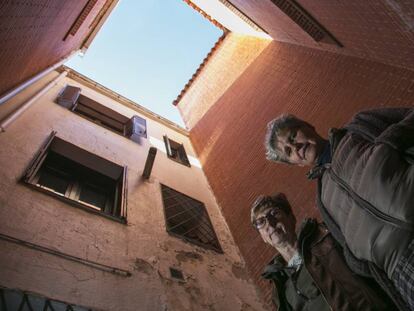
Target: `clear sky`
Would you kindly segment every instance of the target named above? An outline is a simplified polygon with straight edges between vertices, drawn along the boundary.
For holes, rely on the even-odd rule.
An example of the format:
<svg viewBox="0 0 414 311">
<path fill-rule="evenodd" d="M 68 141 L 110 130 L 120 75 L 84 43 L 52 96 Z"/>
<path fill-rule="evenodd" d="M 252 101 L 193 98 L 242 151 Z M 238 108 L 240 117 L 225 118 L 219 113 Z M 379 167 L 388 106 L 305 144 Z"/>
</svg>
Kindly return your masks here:
<svg viewBox="0 0 414 311">
<path fill-rule="evenodd" d="M 74 56 L 66 65 L 103 85 L 166 118 L 182 126 L 183 124 L 177 108 L 171 104 L 181 91 L 223 32 L 216 27 L 182 0 L 120 0 L 117 6 L 101 29 L 88 50 L 84 57 Z"/>
</svg>

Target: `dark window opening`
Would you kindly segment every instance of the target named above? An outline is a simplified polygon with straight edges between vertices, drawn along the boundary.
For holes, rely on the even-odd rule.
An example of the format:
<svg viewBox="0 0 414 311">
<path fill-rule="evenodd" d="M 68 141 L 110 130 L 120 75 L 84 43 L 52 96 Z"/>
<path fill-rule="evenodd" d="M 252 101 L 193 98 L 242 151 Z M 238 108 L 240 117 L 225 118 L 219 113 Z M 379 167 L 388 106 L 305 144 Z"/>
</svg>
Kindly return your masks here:
<svg viewBox="0 0 414 311">
<path fill-rule="evenodd" d="M 97 102 L 92 99 L 80 94 L 81 90 L 80 88 L 68 85 L 61 93 L 57 99 L 57 103 L 62 106 L 91 121 L 120 135 L 122 135 L 138 143 L 140 143 L 142 137 L 147 138 L 147 133 L 146 120 L 137 115 L 135 115 L 129 118 Z"/>
<path fill-rule="evenodd" d="M 184 280 L 184 276 L 181 270 L 179 270 L 171 267 L 169 268 L 171 277 L 179 280 Z"/>
<path fill-rule="evenodd" d="M 69 36 L 70 35 L 74 37 L 90 13 L 97 2 L 97 0 L 88 0 L 86 4 L 72 25 L 68 32 L 62 40 L 66 40 Z"/>
<path fill-rule="evenodd" d="M 126 216 L 126 168 L 99 157 L 65 141 L 56 137 L 54 132 L 35 158 L 26 173 L 24 179 L 26 182 L 45 192 L 64 199 L 66 201 L 72 203 L 89 211 L 97 212 L 105 215 L 125 222 Z"/>
<path fill-rule="evenodd" d="M 272 0 L 273 3 L 283 12 L 289 17 L 304 31 L 309 35 L 317 42 L 321 42 L 331 44 L 335 44 L 341 47 L 344 46 L 330 33 L 313 17 L 295 0 Z"/>
<path fill-rule="evenodd" d="M 203 203 L 170 188 L 164 185 L 161 185 L 162 195 L 163 200 L 167 231 L 171 234 L 177 236 L 197 245 L 214 250 L 218 252 L 222 253 L 222 250 L 210 220 L 205 207 Z"/>
<path fill-rule="evenodd" d="M 165 135 L 163 138 L 165 143 L 167 154 L 168 157 L 173 160 L 184 165 L 191 167 L 191 165 L 188 159 L 185 149 L 183 145 L 176 142 L 169 138 Z"/>
</svg>

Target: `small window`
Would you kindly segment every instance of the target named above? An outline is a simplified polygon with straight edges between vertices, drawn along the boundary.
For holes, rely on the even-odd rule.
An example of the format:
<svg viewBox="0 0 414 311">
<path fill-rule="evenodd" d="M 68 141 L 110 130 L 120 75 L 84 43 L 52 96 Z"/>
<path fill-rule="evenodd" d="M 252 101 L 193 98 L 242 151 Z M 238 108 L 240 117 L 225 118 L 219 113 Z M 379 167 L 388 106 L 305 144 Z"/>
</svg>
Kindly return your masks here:
<svg viewBox="0 0 414 311">
<path fill-rule="evenodd" d="M 186 154 L 185 148 L 184 148 L 183 144 L 180 144 L 176 142 L 169 138 L 165 135 L 163 138 L 165 143 L 167 154 L 168 157 L 173 160 L 189 167 L 191 167 L 190 163 Z"/>
<path fill-rule="evenodd" d="M 80 93 L 81 89 L 80 88 L 68 85 L 61 93 L 57 99 L 57 103 L 62 106 L 97 124 L 123 136 L 127 137 L 135 142 L 140 143 L 141 137 L 147 138 L 146 120 L 135 114 L 131 119 L 85 96 Z"/>
<path fill-rule="evenodd" d="M 342 47 L 343 45 L 330 33 L 313 17 L 295 0 L 271 0 L 276 6 L 297 24 L 297 25 L 317 42 L 321 42 L 329 44 L 333 44 Z"/>
<path fill-rule="evenodd" d="M 24 181 L 42 191 L 63 199 L 68 202 L 92 212 L 99 213 L 114 219 L 120 220 L 125 223 L 126 215 L 126 168 L 99 157 L 80 148 L 55 136 L 56 132 L 53 132 L 32 162 L 24 177 Z"/>
<path fill-rule="evenodd" d="M 203 203 L 181 193 L 164 185 L 161 185 L 167 231 L 170 234 L 176 236 L 194 244 L 222 253 L 222 250 L 210 220 L 205 207 Z"/>
<path fill-rule="evenodd" d="M 75 36 L 78 31 L 92 10 L 96 4 L 98 0 L 88 0 L 87 2 L 78 16 L 67 33 L 63 39 L 64 41 L 70 36 Z"/>
</svg>

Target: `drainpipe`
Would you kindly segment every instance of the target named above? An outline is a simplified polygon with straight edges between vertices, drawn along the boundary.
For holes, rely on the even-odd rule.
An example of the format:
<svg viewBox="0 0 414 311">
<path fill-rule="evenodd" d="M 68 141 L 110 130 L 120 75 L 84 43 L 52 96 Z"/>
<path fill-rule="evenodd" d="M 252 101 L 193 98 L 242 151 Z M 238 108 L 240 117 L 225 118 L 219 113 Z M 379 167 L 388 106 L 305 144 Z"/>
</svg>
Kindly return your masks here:
<svg viewBox="0 0 414 311">
<path fill-rule="evenodd" d="M 6 93 L 0 97 L 0 105 L 4 104 L 8 100 L 16 95 L 29 86 L 60 66 L 67 61 L 73 56 L 81 50 L 77 50 L 72 52 L 66 57 L 57 63 L 47 68 L 33 77 L 26 81 L 21 84 L 15 88 Z"/>
<path fill-rule="evenodd" d="M 61 80 L 67 75 L 67 71 L 63 71 L 63 72 L 59 74 L 59 76 L 54 79 L 42 89 L 31 98 L 22 105 L 8 116 L 0 123 L 0 132 L 5 132 L 6 128 L 13 122 L 31 106 L 38 99 L 53 87 Z"/>
</svg>

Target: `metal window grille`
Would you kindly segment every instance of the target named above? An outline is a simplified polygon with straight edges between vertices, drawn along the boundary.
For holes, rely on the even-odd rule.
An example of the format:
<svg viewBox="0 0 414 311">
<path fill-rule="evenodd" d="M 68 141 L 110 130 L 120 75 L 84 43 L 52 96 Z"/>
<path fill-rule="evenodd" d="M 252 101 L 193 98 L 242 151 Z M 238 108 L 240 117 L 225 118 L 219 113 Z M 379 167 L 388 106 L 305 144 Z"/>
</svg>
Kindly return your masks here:
<svg viewBox="0 0 414 311">
<path fill-rule="evenodd" d="M 294 0 L 272 0 L 273 3 L 283 12 L 288 16 L 300 27 L 308 34 L 317 42 L 322 42 L 330 44 L 335 44 L 342 47 L 342 44 L 331 34 L 314 18 L 302 7 Z"/>
<path fill-rule="evenodd" d="M 164 185 L 161 185 L 167 231 L 170 234 L 184 239 L 194 244 L 222 253 L 222 250 L 208 215 L 205 207 L 203 203 L 179 192 Z"/>
<path fill-rule="evenodd" d="M 66 35 L 63 40 L 67 39 L 69 35 L 74 36 L 78 31 L 90 13 L 97 2 L 97 0 L 89 0 L 86 4 L 77 18 Z"/>
<path fill-rule="evenodd" d="M 92 309 L 87 308 L 74 305 L 40 296 L 32 293 L 23 292 L 18 290 L 13 290 L 2 287 L 0 287 L 0 310 L 5 311 L 24 311 L 28 310 L 33 311 L 55 311 L 60 310 L 71 311 L 92 311 Z"/>
</svg>

